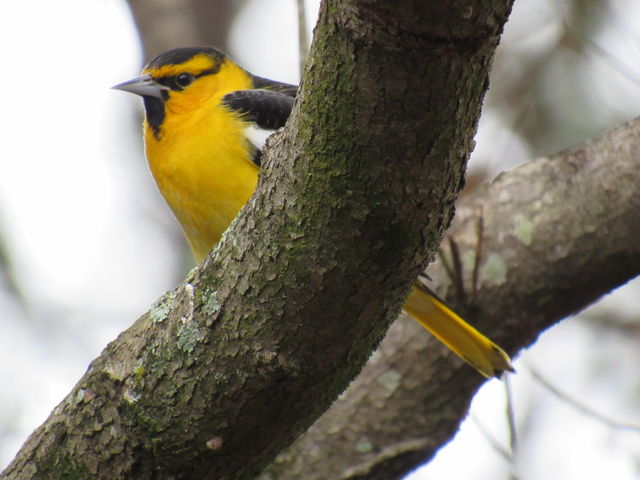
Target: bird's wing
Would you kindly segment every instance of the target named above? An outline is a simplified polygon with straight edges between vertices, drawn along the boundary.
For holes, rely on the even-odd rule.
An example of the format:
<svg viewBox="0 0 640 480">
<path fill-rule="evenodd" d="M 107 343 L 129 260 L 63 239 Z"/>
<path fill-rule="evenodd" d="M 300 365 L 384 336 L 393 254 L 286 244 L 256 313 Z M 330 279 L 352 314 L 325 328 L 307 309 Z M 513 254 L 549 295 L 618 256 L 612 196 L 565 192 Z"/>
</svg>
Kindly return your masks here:
<svg viewBox="0 0 640 480">
<path fill-rule="evenodd" d="M 275 81 L 261 77 L 253 75 L 252 76 L 253 87 L 256 89 L 261 89 L 273 91 L 284 94 L 291 97 L 295 97 L 298 90 L 298 86 L 290 84 Z"/>
<path fill-rule="evenodd" d="M 259 167 L 261 163 L 261 149 L 266 139 L 274 130 L 283 127 L 292 110 L 295 94 L 297 90 L 296 86 L 274 82 L 267 84 L 268 80 L 260 79 L 261 83 L 256 81 L 254 76 L 254 85 L 264 86 L 264 88 L 251 89 L 234 91 L 224 96 L 222 101 L 226 107 L 242 115 L 244 119 L 250 122 L 250 126 L 245 129 L 245 134 L 250 142 L 255 148 L 252 160 Z"/>
<path fill-rule="evenodd" d="M 293 107 L 294 98 L 286 94 L 275 91 L 260 89 L 237 90 L 228 94 L 223 97 L 223 102 L 225 106 L 243 115 L 246 120 L 256 124 L 257 127 L 269 130 L 273 130 L 283 127 Z"/>
</svg>

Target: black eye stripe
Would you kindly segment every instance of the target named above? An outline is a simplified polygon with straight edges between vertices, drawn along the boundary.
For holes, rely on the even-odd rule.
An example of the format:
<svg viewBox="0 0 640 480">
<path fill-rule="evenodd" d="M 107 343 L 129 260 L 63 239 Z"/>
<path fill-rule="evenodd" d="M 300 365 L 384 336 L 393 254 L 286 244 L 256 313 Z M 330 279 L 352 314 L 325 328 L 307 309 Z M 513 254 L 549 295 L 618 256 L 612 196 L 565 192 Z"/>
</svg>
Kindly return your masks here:
<svg viewBox="0 0 640 480">
<path fill-rule="evenodd" d="M 181 87 L 177 81 L 177 77 L 182 74 L 187 72 L 181 72 L 181 73 L 174 75 L 159 77 L 155 78 L 156 82 L 168 87 L 172 90 L 176 91 L 180 91 L 184 89 L 184 87 Z M 215 67 L 202 71 L 197 74 L 193 74 L 193 79 L 195 79 L 208 75 L 216 73 L 219 69 L 219 65 Z"/>
</svg>

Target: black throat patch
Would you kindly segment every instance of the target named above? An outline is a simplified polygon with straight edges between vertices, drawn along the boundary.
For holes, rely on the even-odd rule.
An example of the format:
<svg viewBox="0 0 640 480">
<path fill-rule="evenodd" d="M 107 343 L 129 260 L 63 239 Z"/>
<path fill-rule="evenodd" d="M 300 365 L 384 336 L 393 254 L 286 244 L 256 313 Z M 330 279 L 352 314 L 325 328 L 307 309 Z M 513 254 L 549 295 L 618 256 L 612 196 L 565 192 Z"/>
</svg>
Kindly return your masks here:
<svg viewBox="0 0 640 480">
<path fill-rule="evenodd" d="M 161 127 L 166 115 L 164 101 L 156 97 L 144 96 L 143 98 L 146 115 L 146 119 L 148 124 L 151 128 L 156 139 L 159 139 L 161 134 Z"/>
</svg>

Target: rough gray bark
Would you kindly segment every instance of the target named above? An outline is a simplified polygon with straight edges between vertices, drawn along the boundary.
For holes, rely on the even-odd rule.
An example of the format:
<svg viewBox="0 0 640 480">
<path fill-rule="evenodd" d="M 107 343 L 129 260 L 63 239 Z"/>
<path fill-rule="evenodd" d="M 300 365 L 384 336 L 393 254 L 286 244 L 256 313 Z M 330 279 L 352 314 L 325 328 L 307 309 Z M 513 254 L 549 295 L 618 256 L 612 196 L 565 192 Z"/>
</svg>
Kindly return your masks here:
<svg viewBox="0 0 640 480">
<path fill-rule="evenodd" d="M 356 375 L 398 311 L 410 285 L 433 252 L 452 215 L 452 204 L 460 187 L 487 80 L 490 63 L 511 1 L 440 2 L 327 0 L 323 5 L 298 103 L 287 129 L 273 141 L 257 191 L 211 256 L 180 287 L 170 293 L 106 348 L 63 402 L 32 435 L 6 471 L 3 478 L 129 478 L 146 479 L 251 478 L 321 414 Z"/>
<path fill-rule="evenodd" d="M 457 311 L 466 311 L 466 318 L 512 352 L 533 342 L 543 329 L 566 316 L 584 308 L 604 294 L 640 274 L 640 117 L 598 139 L 508 171 L 459 203 L 456 218 L 449 233 L 455 240 L 464 257 L 467 291 L 470 291 L 479 217 L 485 221 L 478 293 L 472 309 L 452 291 L 447 297 Z M 430 459 L 437 449 L 452 436 L 467 410 L 470 396 L 483 380 L 433 339 L 420 333 L 420 326 L 402 317 L 391 328 L 386 338 L 358 378 L 319 420 L 269 467 L 261 478 L 293 479 L 388 480 L 399 477 Z M 450 283 L 441 263 L 428 270 L 435 283 L 444 286 Z"/>
</svg>

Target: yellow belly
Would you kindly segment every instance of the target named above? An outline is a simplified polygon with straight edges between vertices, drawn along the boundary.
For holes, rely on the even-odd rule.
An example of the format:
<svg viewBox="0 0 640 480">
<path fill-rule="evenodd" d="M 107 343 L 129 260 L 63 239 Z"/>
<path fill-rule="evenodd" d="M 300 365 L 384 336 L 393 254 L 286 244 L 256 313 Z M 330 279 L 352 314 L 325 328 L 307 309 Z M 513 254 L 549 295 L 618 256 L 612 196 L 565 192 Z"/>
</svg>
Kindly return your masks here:
<svg viewBox="0 0 640 480">
<path fill-rule="evenodd" d="M 216 109 L 201 116 L 190 115 L 167 118 L 159 139 L 155 138 L 150 130 L 145 128 L 145 145 L 148 162 L 160 191 L 181 225 L 196 260 L 200 262 L 215 244 L 254 191 L 259 169 L 251 162 L 250 153 L 244 135 L 244 124 L 231 113 L 220 109 Z"/>
</svg>

